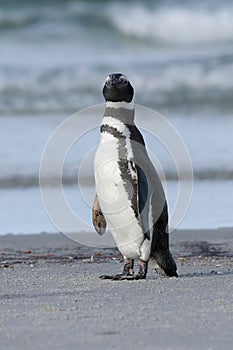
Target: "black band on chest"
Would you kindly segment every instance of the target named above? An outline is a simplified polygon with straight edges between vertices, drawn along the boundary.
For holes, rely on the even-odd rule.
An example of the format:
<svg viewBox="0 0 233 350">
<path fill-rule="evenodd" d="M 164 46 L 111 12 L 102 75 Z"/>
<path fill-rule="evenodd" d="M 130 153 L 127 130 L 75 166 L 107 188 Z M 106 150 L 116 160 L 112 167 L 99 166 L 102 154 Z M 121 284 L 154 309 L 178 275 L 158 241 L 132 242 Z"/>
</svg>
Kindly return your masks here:
<svg viewBox="0 0 233 350">
<path fill-rule="evenodd" d="M 123 138 L 125 139 L 126 137 L 123 133 L 117 130 L 118 129 L 107 124 L 102 124 L 100 128 L 101 133 L 106 132 L 112 135 L 116 138 L 120 139 Z"/>
</svg>

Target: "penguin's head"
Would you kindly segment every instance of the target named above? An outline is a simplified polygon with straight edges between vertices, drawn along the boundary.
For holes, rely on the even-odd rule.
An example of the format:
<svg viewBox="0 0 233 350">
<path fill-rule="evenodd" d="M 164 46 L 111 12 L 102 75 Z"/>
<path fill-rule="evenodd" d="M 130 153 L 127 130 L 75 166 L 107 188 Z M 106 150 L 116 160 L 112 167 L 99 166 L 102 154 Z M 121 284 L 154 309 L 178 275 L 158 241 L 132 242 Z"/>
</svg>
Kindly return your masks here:
<svg viewBox="0 0 233 350">
<path fill-rule="evenodd" d="M 106 101 L 117 102 L 123 102 L 121 101 L 128 102 L 128 103 L 132 101 L 134 94 L 134 89 L 125 75 L 120 73 L 114 73 L 109 75 L 105 81 L 105 84 L 103 88 L 103 94 Z"/>
</svg>

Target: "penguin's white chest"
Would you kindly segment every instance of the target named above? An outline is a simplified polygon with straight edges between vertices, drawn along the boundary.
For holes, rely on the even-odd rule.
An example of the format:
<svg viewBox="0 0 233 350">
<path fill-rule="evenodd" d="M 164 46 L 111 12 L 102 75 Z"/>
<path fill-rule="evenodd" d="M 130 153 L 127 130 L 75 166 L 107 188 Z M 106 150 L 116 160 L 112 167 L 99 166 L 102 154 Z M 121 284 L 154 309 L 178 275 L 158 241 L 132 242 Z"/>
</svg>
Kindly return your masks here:
<svg viewBox="0 0 233 350">
<path fill-rule="evenodd" d="M 100 144 L 97 150 L 95 157 L 94 169 L 95 175 L 97 193 L 106 211 L 108 206 L 112 207 L 116 205 L 120 195 L 119 188 L 122 184 L 122 183 L 118 161 L 118 148 L 116 140 L 110 140 L 109 142 L 105 142 Z"/>
<path fill-rule="evenodd" d="M 120 140 L 112 135 L 104 134 L 102 137 L 101 142 L 98 148 L 95 156 L 94 169 L 95 174 L 96 190 L 99 200 L 100 206 L 103 212 L 110 230 L 114 238 L 119 249 L 124 256 L 131 258 L 136 258 L 140 256 L 140 248 L 144 239 L 144 235 L 139 222 L 132 207 L 132 202 L 133 188 L 129 181 L 125 181 L 118 161 L 125 162 L 125 166 L 129 165 L 127 157 L 128 157 L 127 148 L 125 154 L 120 143 Z M 119 147 L 121 147 L 121 151 L 119 156 Z"/>
</svg>

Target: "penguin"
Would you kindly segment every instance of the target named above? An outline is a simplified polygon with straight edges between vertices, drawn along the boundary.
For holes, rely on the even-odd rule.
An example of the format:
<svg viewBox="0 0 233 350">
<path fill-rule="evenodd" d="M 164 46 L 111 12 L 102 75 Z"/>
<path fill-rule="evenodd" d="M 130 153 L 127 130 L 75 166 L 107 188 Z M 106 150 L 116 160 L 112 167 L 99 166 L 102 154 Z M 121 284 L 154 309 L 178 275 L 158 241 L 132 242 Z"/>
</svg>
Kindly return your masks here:
<svg viewBox="0 0 233 350">
<path fill-rule="evenodd" d="M 100 128 L 101 139 L 96 152 L 94 162 L 94 171 L 96 190 L 92 211 L 92 219 L 94 227 L 98 234 L 104 235 L 107 225 L 124 259 L 123 272 L 115 275 L 101 275 L 100 279 L 123 280 L 133 280 L 146 279 L 149 261 L 153 264 L 156 271 L 168 277 L 178 276 L 176 264 L 169 250 L 168 219 L 168 207 L 161 181 L 148 155 L 143 137 L 134 122 L 135 112 L 133 101 L 134 89 L 127 77 L 121 73 L 113 73 L 108 76 L 103 87 L 103 93 L 106 103 L 106 107 Z M 134 271 L 134 259 L 139 261 L 137 272 Z"/>
</svg>

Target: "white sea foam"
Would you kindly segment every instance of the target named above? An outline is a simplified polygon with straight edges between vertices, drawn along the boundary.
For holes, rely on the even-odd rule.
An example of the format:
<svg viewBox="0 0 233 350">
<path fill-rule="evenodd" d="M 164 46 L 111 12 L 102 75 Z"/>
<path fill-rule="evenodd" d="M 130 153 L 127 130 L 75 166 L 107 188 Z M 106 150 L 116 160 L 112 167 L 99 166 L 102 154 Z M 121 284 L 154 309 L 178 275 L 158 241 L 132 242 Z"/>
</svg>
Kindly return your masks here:
<svg viewBox="0 0 233 350">
<path fill-rule="evenodd" d="M 205 64 L 195 63 L 181 64 L 183 63 L 171 63 L 171 64 L 161 69 L 157 69 L 152 72 L 149 71 L 144 73 L 144 76 L 135 76 L 135 84 L 137 88 L 137 93 L 153 95 L 153 93 L 160 94 L 164 94 L 163 98 L 167 98 L 167 102 L 178 93 L 180 94 L 183 92 L 185 97 L 188 91 L 190 91 L 190 95 L 195 101 L 195 94 L 198 93 L 202 95 L 204 99 L 208 99 L 208 95 L 213 93 L 213 91 L 219 91 L 219 97 L 224 90 L 227 92 L 233 89 L 233 80 L 229 79 L 229 74 L 233 74 L 233 64 L 221 65 L 210 67 L 206 67 Z"/>
<path fill-rule="evenodd" d="M 201 43 L 207 43 L 225 41 L 233 42 L 233 12 L 226 7 L 212 10 L 198 9 L 186 7 L 176 7 L 148 8 L 138 4 L 131 8 L 127 5 L 120 10 L 120 15 L 116 15 L 117 8 L 112 8 L 109 14 L 111 17 L 111 22 L 121 33 L 141 39 L 153 39 L 162 43 L 178 44 Z"/>
<path fill-rule="evenodd" d="M 81 69 L 70 69 L 65 68 L 59 69 L 48 68 L 26 69 L 21 70 L 16 67 L 10 68 L 0 71 L 0 110 L 1 114 L 8 113 L 14 114 L 25 113 L 47 113 L 64 112 L 68 114 L 74 112 L 79 108 L 103 101 L 101 94 L 104 73 L 98 70 L 94 67 L 90 67 L 89 71 L 81 71 Z M 128 70 L 133 79 L 133 84 L 135 91 L 136 102 L 140 102 L 141 104 L 170 105 L 171 101 L 175 104 L 180 104 L 182 99 L 182 105 L 186 104 L 190 105 L 198 103 L 207 104 L 212 104 L 217 96 L 219 106 L 225 105 L 227 95 L 232 96 L 233 84 L 233 80 L 228 78 L 233 74 L 233 62 L 229 62 L 225 64 L 205 62 L 201 60 L 196 62 L 182 61 L 170 62 L 162 66 L 158 63 L 148 68 L 139 62 L 139 73 L 135 73 L 133 69 L 129 65 Z M 232 106 L 233 100 L 229 98 L 228 105 Z M 90 74 L 93 77 L 89 79 Z M 12 102 L 9 104 L 9 98 Z"/>
</svg>

